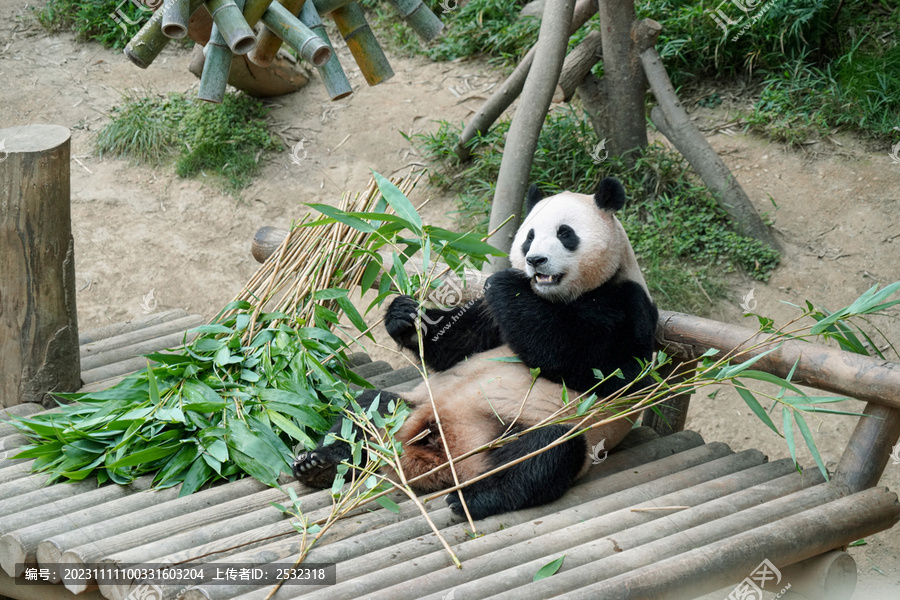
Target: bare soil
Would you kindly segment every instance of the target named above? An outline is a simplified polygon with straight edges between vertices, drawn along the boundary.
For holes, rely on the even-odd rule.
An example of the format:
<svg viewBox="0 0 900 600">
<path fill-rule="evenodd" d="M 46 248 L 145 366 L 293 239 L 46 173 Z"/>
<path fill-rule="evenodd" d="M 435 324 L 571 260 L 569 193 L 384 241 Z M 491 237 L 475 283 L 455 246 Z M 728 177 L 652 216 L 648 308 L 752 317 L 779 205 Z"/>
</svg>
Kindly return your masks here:
<svg viewBox="0 0 900 600">
<path fill-rule="evenodd" d="M 304 202 L 336 203 L 342 192 L 364 190 L 371 168 L 385 175 L 404 174 L 423 160 L 402 134 L 433 130 L 437 120 L 463 121 L 479 104 L 500 76 L 479 61 L 432 64 L 424 60 L 390 57 L 397 76 L 376 88 L 368 88 L 342 43 L 337 49 L 356 92 L 349 98 L 330 103 L 317 76 L 302 91 L 271 101 L 273 127 L 290 147 L 304 139 L 301 164 L 291 163 L 289 152 L 264 155 L 261 174 L 237 201 L 203 179 L 179 179 L 169 164 L 156 169 L 95 156 L 93 139 L 124 92 L 161 93 L 194 90 L 198 82 L 188 71 L 189 49 L 171 46 L 147 71 L 136 68 L 119 53 L 92 43 L 77 43 L 72 35 L 48 35 L 36 22 L 30 8 L 12 0 L 0 0 L 0 91 L 0 128 L 33 123 L 56 123 L 72 129 L 72 216 L 76 253 L 78 317 L 81 329 L 142 317 L 144 299 L 152 289 L 157 309 L 180 308 L 211 317 L 236 294 L 258 266 L 248 252 L 253 233 L 262 225 L 286 226 L 305 212 Z M 888 158 L 889 147 L 871 153 L 851 137 L 825 139 L 797 151 L 744 133 L 713 130 L 709 138 L 758 207 L 770 215 L 784 252 L 782 263 L 766 284 L 738 275 L 732 276 L 730 300 L 709 304 L 710 317 L 755 328 L 755 320 L 742 316 L 741 301 L 752 290 L 758 311 L 784 323 L 798 314 L 788 303 L 801 304 L 808 299 L 831 310 L 846 305 L 871 286 L 900 280 L 900 166 Z M 688 425 L 709 440 L 725 441 L 736 451 L 758 447 L 772 459 L 788 456 L 786 444 L 758 421 L 731 389 L 720 390 L 714 397 L 695 395 Z M 858 564 L 860 580 L 855 597 L 861 600 L 900 598 L 900 526 L 866 538 L 866 545 L 850 549 Z M 809 418 L 827 466 L 834 468 L 856 421 L 853 417 Z M 453 197 L 420 185 L 414 199 L 432 198 L 423 211 L 427 221 L 445 226 L 452 224 Z M 696 112 L 697 124 L 704 128 L 730 121 L 735 111 L 721 108 Z M 900 342 L 900 322 L 895 317 L 874 320 L 895 344 Z M 900 464 L 888 463 L 881 484 L 900 491 Z M 396 356 L 378 347 L 372 351 L 400 366 Z M 800 463 L 815 467 L 806 449 L 799 449 Z M 727 591 L 708 598 L 725 598 Z"/>
</svg>

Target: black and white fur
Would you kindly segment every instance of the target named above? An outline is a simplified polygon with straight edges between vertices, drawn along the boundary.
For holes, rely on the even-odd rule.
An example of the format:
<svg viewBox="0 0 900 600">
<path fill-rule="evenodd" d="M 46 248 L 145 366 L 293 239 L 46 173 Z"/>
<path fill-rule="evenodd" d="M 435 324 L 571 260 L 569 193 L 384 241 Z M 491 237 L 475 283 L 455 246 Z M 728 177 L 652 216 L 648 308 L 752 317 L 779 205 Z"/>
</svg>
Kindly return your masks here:
<svg viewBox="0 0 900 600">
<path fill-rule="evenodd" d="M 602 180 L 593 196 L 566 192 L 544 199 L 534 185 L 527 195 L 525 220 L 516 235 L 510 255 L 512 268 L 493 274 L 485 283 L 484 296 L 465 308 L 425 310 L 427 322 L 447 320 L 453 324 L 440 336 L 423 335 L 425 363 L 435 372 L 429 382 L 451 454 L 457 456 L 493 440 L 505 432 L 520 432 L 563 407 L 561 387 L 583 392 L 597 385 L 595 369 L 607 375 L 620 368 L 625 378 L 610 378 L 594 390 L 601 398 L 620 389 L 640 373 L 638 359 L 651 359 L 657 314 L 625 231 L 613 213 L 625 204 L 624 189 L 616 178 Z M 560 498 L 590 463 L 590 446 L 604 440 L 607 451 L 618 444 L 632 426 L 621 420 L 601 426 L 465 488 L 465 501 L 474 519 L 538 505 Z M 422 384 L 401 397 L 413 410 L 396 436 L 402 443 L 428 431 L 414 443 L 405 444 L 401 463 L 407 478 L 416 477 L 447 461 L 437 429 L 427 388 Z M 567 425 L 552 425 L 524 435 L 514 441 L 455 463 L 462 482 L 542 448 L 570 430 Z M 346 445 L 335 443 L 298 456 L 293 472 L 302 482 L 329 487 L 336 464 L 350 456 Z M 401 295 L 388 308 L 385 322 L 388 333 L 404 347 L 418 353 L 416 329 L 417 302 Z M 453 485 L 448 468 L 421 479 L 415 487 L 422 491 L 436 491 Z M 457 515 L 463 512 L 457 492 L 448 495 L 448 502 Z M 359 399 L 360 405 L 369 406 L 379 392 L 369 389 Z M 401 396 L 381 391 L 381 409 Z M 491 360 L 516 355 L 521 363 Z M 535 382 L 529 371 L 539 367 L 541 376 Z"/>
</svg>

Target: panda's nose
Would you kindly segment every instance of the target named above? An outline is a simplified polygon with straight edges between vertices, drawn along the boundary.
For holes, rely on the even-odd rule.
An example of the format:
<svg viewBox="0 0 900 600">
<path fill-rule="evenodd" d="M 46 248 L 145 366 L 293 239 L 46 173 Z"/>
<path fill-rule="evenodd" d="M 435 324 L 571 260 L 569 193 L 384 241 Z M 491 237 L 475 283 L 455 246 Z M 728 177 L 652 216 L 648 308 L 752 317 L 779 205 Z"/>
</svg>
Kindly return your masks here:
<svg viewBox="0 0 900 600">
<path fill-rule="evenodd" d="M 546 263 L 548 259 L 547 257 L 538 255 L 539 256 L 530 256 L 526 258 L 527 263 L 533 267 L 537 267 Z"/>
</svg>

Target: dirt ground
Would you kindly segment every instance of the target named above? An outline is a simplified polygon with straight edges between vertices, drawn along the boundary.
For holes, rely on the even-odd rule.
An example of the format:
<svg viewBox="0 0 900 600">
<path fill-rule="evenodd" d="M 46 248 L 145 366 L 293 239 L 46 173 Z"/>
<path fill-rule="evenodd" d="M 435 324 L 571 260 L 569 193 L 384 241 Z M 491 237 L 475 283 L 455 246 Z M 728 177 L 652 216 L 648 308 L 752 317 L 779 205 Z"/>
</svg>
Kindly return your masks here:
<svg viewBox="0 0 900 600">
<path fill-rule="evenodd" d="M 178 179 L 171 167 L 149 168 L 120 160 L 98 159 L 92 146 L 95 134 L 108 120 L 108 113 L 125 91 L 180 92 L 196 89 L 197 81 L 188 71 L 189 50 L 171 47 L 147 70 L 137 69 L 120 54 L 93 43 L 76 43 L 72 35 L 47 35 L 36 22 L 30 7 L 14 0 L 0 0 L 0 82 L 0 128 L 33 123 L 61 124 L 72 129 L 72 215 L 75 240 L 79 326 L 84 329 L 143 316 L 143 298 L 152 290 L 158 309 L 181 308 L 210 317 L 233 297 L 257 266 L 248 250 L 253 233 L 263 225 L 285 226 L 305 212 L 302 202 L 336 202 L 342 192 L 364 189 L 371 168 L 383 174 L 404 174 L 423 160 L 401 134 L 435 129 L 435 120 L 462 121 L 474 111 L 500 77 L 482 62 L 430 63 L 423 60 L 390 57 L 397 76 L 374 89 L 367 86 L 342 43 L 337 49 L 356 92 L 349 98 L 330 103 L 317 76 L 300 92 L 271 101 L 273 128 L 290 146 L 303 139 L 306 158 L 298 165 L 291 162 L 289 152 L 264 155 L 262 173 L 238 201 L 202 181 Z M 710 304 L 710 317 L 755 328 L 754 320 L 742 317 L 740 303 L 752 289 L 759 311 L 784 323 L 798 312 L 785 302 L 800 304 L 807 299 L 832 310 L 846 305 L 871 286 L 900 280 L 900 165 L 889 160 L 888 147 L 872 152 L 847 136 L 823 141 L 795 150 L 742 133 L 713 130 L 709 138 L 760 210 L 769 212 L 785 255 L 767 284 L 734 275 L 729 300 Z M 789 456 L 785 443 L 761 424 L 731 390 L 722 390 L 713 397 L 695 395 L 688 425 L 709 440 L 725 441 L 736 451 L 756 447 L 773 459 Z M 860 582 L 854 599 L 875 600 L 900 597 L 900 526 L 866 538 L 866 545 L 850 549 L 859 567 Z M 856 422 L 853 417 L 809 418 L 825 462 L 833 469 Z M 453 198 L 420 185 L 413 199 L 434 196 L 423 212 L 427 221 L 446 226 L 452 224 Z M 733 107 L 695 113 L 702 128 L 729 122 L 734 115 Z M 899 310 L 875 323 L 900 345 Z M 900 491 L 900 461 L 888 464 L 881 484 Z M 803 465 L 814 465 L 805 448 L 798 454 Z M 397 361 L 377 348 L 372 353 Z"/>
</svg>

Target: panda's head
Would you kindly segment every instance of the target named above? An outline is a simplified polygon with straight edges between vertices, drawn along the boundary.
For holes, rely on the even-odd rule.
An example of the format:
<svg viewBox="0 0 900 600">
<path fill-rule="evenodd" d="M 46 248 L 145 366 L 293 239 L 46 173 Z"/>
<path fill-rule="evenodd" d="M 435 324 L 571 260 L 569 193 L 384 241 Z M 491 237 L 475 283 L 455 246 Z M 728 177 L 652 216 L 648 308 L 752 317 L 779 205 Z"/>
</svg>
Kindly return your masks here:
<svg viewBox="0 0 900 600">
<path fill-rule="evenodd" d="M 638 279 L 645 286 L 625 231 L 613 213 L 624 206 L 625 194 L 622 184 L 616 178 L 608 177 L 601 181 L 594 196 L 565 192 L 544 199 L 536 186 L 531 186 L 526 201 L 526 217 L 513 242 L 510 254 L 511 265 L 530 276 L 532 288 L 537 294 L 553 302 L 564 302 L 573 300 L 584 293 L 597 288 L 615 277 L 625 276 Z"/>
</svg>

